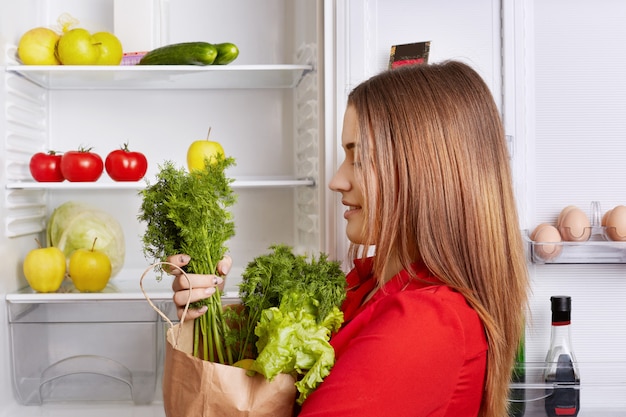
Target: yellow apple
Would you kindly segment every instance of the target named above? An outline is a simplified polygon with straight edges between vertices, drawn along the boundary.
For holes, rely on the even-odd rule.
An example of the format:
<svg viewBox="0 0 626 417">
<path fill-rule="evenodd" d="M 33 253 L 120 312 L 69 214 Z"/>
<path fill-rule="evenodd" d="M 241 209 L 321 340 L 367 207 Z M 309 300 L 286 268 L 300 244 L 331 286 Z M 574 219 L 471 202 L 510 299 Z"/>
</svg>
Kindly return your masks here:
<svg viewBox="0 0 626 417">
<path fill-rule="evenodd" d="M 66 273 L 66 259 L 64 254 L 58 247 L 49 247 L 47 248 L 40 248 L 31 250 L 25 257 L 23 265 L 23 270 L 26 280 L 33 290 L 44 293 L 57 291 L 61 285 Z"/>
<path fill-rule="evenodd" d="M 220 143 L 214 141 L 210 141 L 209 138 L 211 129 L 209 129 L 206 140 L 199 140 L 192 142 L 187 152 L 187 163 L 189 171 L 191 172 L 195 170 L 204 170 L 205 166 L 205 162 L 214 163 L 218 155 L 224 156 L 224 151 Z"/>
<path fill-rule="evenodd" d="M 38 27 L 30 30 L 23 34 L 19 41 L 17 50 L 19 58 L 24 65 L 59 65 L 60 63 L 55 54 L 57 43 L 59 39 L 59 35 L 52 30 L 44 27 Z"/>
<path fill-rule="evenodd" d="M 75 28 L 63 33 L 58 40 L 57 49 L 57 56 L 60 62 L 64 65 L 95 65 L 99 59 L 100 53 L 100 48 L 90 32 L 85 29 L 79 28 Z"/>
<path fill-rule="evenodd" d="M 253 375 L 257 373 L 256 372 L 253 368 L 255 363 L 255 359 L 251 359 L 247 358 L 249 359 L 242 359 L 234 363 L 233 364 L 234 367 L 238 367 L 245 370 L 247 375 L 250 376 L 255 376 Z"/>
<path fill-rule="evenodd" d="M 100 50 L 100 54 L 98 60 L 96 61 L 96 65 L 118 65 L 121 63 L 123 56 L 123 48 L 121 42 L 114 34 L 107 32 L 98 32 L 92 35 Z"/>
<path fill-rule="evenodd" d="M 72 252 L 69 261 L 69 275 L 76 288 L 81 292 L 98 292 L 103 290 L 106 286 L 111 276 L 112 270 L 111 263 L 109 258 L 104 252 L 93 249 L 78 249 Z"/>
</svg>

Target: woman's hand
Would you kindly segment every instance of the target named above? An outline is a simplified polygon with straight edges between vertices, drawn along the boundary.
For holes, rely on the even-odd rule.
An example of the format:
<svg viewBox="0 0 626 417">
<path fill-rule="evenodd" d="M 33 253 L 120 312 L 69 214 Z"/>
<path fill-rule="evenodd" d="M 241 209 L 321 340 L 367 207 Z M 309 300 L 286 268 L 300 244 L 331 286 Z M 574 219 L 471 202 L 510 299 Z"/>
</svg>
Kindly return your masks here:
<svg viewBox="0 0 626 417">
<path fill-rule="evenodd" d="M 173 300 L 177 308 L 177 314 L 180 319 L 189 298 L 189 285 L 191 282 L 191 296 L 190 303 L 204 299 L 214 294 L 217 288 L 223 291 L 224 283 L 224 279 L 218 275 L 186 274 L 189 280 L 185 278 L 180 269 L 171 267 L 166 271 L 174 276 L 174 280 L 172 284 L 172 288 L 174 292 Z M 232 267 L 232 259 L 227 255 L 217 263 L 217 270 L 220 275 L 226 276 Z M 174 264 L 181 268 L 189 263 L 190 257 L 184 254 L 178 254 L 167 257 L 167 262 Z M 204 314 L 207 310 L 207 306 L 204 306 L 199 309 L 189 309 L 186 317 L 190 319 L 194 319 Z"/>
</svg>

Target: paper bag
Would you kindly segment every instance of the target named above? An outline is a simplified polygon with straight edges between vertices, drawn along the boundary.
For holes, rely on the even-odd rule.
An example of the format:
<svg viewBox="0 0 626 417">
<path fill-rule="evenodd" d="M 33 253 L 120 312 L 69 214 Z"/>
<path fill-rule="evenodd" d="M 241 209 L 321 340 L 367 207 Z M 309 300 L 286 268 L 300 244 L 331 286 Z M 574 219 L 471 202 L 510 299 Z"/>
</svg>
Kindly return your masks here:
<svg viewBox="0 0 626 417">
<path fill-rule="evenodd" d="M 295 380 L 291 375 L 280 374 L 270 383 L 261 373 L 251 377 L 247 375 L 245 370 L 237 367 L 224 365 L 200 359 L 191 355 L 193 347 L 193 322 L 184 322 L 182 326 L 177 324 L 167 330 L 167 334 L 163 383 L 163 395 L 166 417 L 235 417 L 239 416 L 262 417 L 292 417 L 296 395 Z"/>
<path fill-rule="evenodd" d="M 192 356 L 193 346 L 194 321 L 184 321 L 189 305 L 188 299 L 179 324 L 174 324 L 150 299 L 143 286 L 143 279 L 149 271 L 157 265 L 168 265 L 173 268 L 181 268 L 168 262 L 160 262 L 145 269 L 140 280 L 140 287 L 148 303 L 169 325 L 166 336 L 165 361 L 162 382 L 164 408 L 167 417 L 290 417 L 294 415 L 296 395 L 295 378 L 286 374 L 279 374 L 270 382 L 261 373 L 249 377 L 242 368 L 215 363 Z M 188 281 L 191 295 L 191 284 L 185 272 L 181 270 L 182 274 Z"/>
</svg>

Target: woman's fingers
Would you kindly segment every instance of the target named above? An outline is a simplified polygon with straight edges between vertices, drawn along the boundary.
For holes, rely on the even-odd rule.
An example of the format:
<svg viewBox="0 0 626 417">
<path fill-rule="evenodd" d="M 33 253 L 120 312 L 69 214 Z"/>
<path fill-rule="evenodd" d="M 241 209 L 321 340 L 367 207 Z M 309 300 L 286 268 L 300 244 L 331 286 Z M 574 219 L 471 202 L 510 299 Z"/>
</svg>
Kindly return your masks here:
<svg viewBox="0 0 626 417">
<path fill-rule="evenodd" d="M 187 314 L 185 317 L 186 320 L 192 320 L 197 318 L 204 314 L 208 311 L 208 307 L 206 306 L 201 307 L 203 308 L 197 309 L 188 309 Z M 184 310 L 184 306 L 177 306 L 177 315 L 179 319 L 182 319 L 182 317 Z"/>
<path fill-rule="evenodd" d="M 177 308 L 177 315 L 181 319 L 185 307 L 188 302 L 191 303 L 210 297 L 216 292 L 217 288 L 223 290 L 224 284 L 224 279 L 219 276 L 214 275 L 194 274 L 183 274 L 181 268 L 188 264 L 190 260 L 189 256 L 185 254 L 178 254 L 168 257 L 166 261 L 173 265 L 162 265 L 165 272 L 174 276 L 172 284 L 172 288 L 174 292 L 173 300 Z M 217 267 L 217 271 L 219 275 L 226 276 L 232 267 L 232 258 L 226 254 L 223 259 L 218 262 Z M 189 309 L 186 318 L 190 319 L 194 319 L 207 312 L 206 305 L 199 309 Z M 193 289 L 189 291 L 190 286 Z"/>
<path fill-rule="evenodd" d="M 220 275 L 225 276 L 229 273 L 233 263 L 232 259 L 229 255 L 225 255 L 218 263 L 217 266 L 217 270 Z"/>
<path fill-rule="evenodd" d="M 191 303 L 205 299 L 213 295 L 216 291 L 216 287 L 209 287 L 205 288 L 197 288 L 191 290 L 191 299 L 189 290 L 181 290 L 174 293 L 173 298 L 174 303 L 179 307 L 184 307 L 189 299 L 190 304 Z"/>
<path fill-rule="evenodd" d="M 174 292 L 177 292 L 191 288 L 196 289 L 214 288 L 220 285 L 224 282 L 223 278 L 214 275 L 192 274 L 184 274 L 177 275 L 172 283 L 172 288 Z"/>
<path fill-rule="evenodd" d="M 187 303 L 191 303 L 205 299 L 213 295 L 216 291 L 216 287 L 220 286 L 224 282 L 222 278 L 212 275 L 189 274 L 181 275 L 175 276 L 172 286 L 174 291 L 173 300 L 177 308 L 178 317 L 181 318 L 184 309 Z M 192 319 L 198 317 L 206 312 L 206 307 L 199 309 L 192 309 L 188 310 L 187 317 Z M 189 289 L 190 284 L 192 289 Z"/>
<path fill-rule="evenodd" d="M 166 262 L 172 264 L 177 266 L 175 267 L 165 264 L 163 266 L 163 270 L 169 274 L 175 275 L 179 275 L 182 273 L 181 268 L 188 264 L 190 260 L 190 256 L 185 254 L 178 254 L 167 257 Z"/>
</svg>

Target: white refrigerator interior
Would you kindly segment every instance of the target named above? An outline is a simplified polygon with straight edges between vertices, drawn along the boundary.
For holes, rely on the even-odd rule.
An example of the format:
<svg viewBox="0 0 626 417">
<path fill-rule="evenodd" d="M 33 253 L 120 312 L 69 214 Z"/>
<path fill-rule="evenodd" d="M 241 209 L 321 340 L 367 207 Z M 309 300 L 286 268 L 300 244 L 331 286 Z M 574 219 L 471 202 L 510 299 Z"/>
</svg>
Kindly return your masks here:
<svg viewBox="0 0 626 417">
<path fill-rule="evenodd" d="M 164 160 L 183 166 L 188 145 L 210 133 L 237 162 L 229 171 L 238 199 L 233 209 L 237 233 L 228 245 L 235 264 L 227 282 L 227 296 L 236 296 L 238 280 L 247 263 L 274 243 L 287 243 L 302 252 L 325 252 L 348 265 L 341 204 L 326 185 L 343 155 L 339 141 L 346 94 L 359 82 L 387 67 L 391 45 L 430 41 L 430 62 L 457 58 L 475 67 L 490 87 L 501 110 L 510 151 L 521 225 L 525 235 L 541 222 L 555 223 L 561 208 L 575 204 L 593 218 L 592 201 L 601 213 L 626 202 L 625 163 L 626 59 L 620 49 L 626 39 L 626 5 L 614 0 L 505 0 L 417 0 L 126 0 L 0 0 L 0 46 L 2 73 L 0 88 L 0 183 L 3 195 L 0 199 L 0 251 L 5 269 L 0 285 L 0 416 L 164 416 L 160 383 L 165 323 L 151 310 L 139 288 L 139 276 L 148 265 L 141 248 L 142 225 L 137 219 L 142 183 L 115 183 L 105 174 L 95 183 L 40 184 L 32 181 L 27 165 L 34 152 L 52 149 L 62 151 L 90 147 L 102 156 L 126 143 L 149 158 L 147 180 L 152 180 Z M 625 245 L 593 237 L 593 241 L 578 244 L 562 243 L 562 256 L 547 263 L 535 257 L 532 242 L 527 241 L 532 287 L 526 335 L 526 359 L 531 363 L 542 363 L 549 343 L 550 295 L 572 295 L 573 344 L 581 369 L 581 417 L 626 415 L 626 361 L 622 358 L 626 334 Z M 68 200 L 84 201 L 107 210 L 123 225 L 126 245 L 125 267 L 102 294 L 36 294 L 28 290 L 22 271 L 23 258 L 45 235 L 46 220 L 54 208 Z M 15 48 L 21 34 L 32 27 L 53 25 L 61 14 L 68 13 L 92 30 L 118 31 L 123 43 L 138 49 L 185 41 L 234 42 L 242 51 L 235 63 L 220 67 L 25 67 L 15 60 Z M 544 385 L 528 383 L 526 416 L 543 416 Z M 171 316 L 169 281 L 148 280 L 148 294 Z M 132 30 L 131 10 L 136 14 L 137 32 Z"/>
<path fill-rule="evenodd" d="M 174 1 L 160 0 L 121 2 L 110 0 L 77 1 L 35 0 L 18 4 L 2 1 L 2 166 L 2 255 L 12 268 L 2 283 L 1 404 L 0 415 L 96 415 L 164 416 L 160 380 L 166 324 L 151 309 L 139 288 L 139 278 L 150 262 L 143 256 L 141 238 L 144 225 L 136 220 L 141 201 L 138 192 L 146 183 L 115 183 L 105 173 L 96 183 L 34 183 L 28 170 L 29 157 L 36 152 L 51 149 L 62 151 L 90 147 L 103 157 L 127 142 L 132 149 L 143 152 L 150 162 L 146 178 L 152 181 L 161 164 L 168 160 L 185 167 L 187 147 L 195 140 L 204 139 L 211 127 L 211 139 L 222 143 L 226 154 L 237 161 L 229 171 L 238 200 L 233 209 L 237 235 L 227 243 L 235 263 L 227 283 L 227 296 L 237 296 L 237 283 L 246 264 L 274 243 L 286 243 L 298 251 L 314 253 L 326 248 L 326 219 L 322 215 L 326 193 L 323 165 L 321 75 L 322 3 L 314 1 Z M 35 237 L 45 242 L 46 221 L 54 208 L 67 201 L 82 201 L 106 210 L 123 225 L 126 248 L 124 267 L 101 294 L 36 294 L 28 289 L 21 270 L 24 255 L 35 246 Z M 16 62 L 15 47 L 22 33 L 33 27 L 53 25 L 61 14 L 68 13 L 91 31 L 120 29 L 121 43 L 147 49 L 168 43 L 198 41 L 235 43 L 242 53 L 233 65 L 209 67 L 190 66 L 52 67 L 23 66 Z M 170 279 L 157 282 L 152 275 L 143 282 L 151 299 L 172 318 Z M 132 12 L 138 13 L 136 31 L 128 30 Z"/>
</svg>

